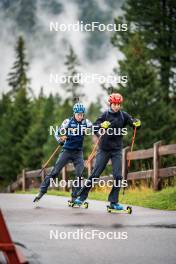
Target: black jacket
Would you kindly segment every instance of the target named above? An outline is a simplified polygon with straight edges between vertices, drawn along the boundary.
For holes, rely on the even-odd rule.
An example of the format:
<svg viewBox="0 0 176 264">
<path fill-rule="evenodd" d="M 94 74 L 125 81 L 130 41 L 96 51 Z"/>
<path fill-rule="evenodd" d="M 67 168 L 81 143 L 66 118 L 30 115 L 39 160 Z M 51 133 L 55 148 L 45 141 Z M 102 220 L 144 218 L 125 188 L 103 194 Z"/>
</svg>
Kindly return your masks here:
<svg viewBox="0 0 176 264">
<path fill-rule="evenodd" d="M 133 122 L 137 119 L 134 119 L 127 113 L 123 111 L 113 112 L 109 110 L 107 110 L 98 118 L 97 119 L 94 124 L 98 128 L 100 128 L 100 124 L 105 121 L 109 121 L 111 123 L 110 128 L 115 128 L 118 134 L 119 129 L 125 128 L 128 124 L 129 125 L 132 127 L 133 127 Z M 123 135 L 109 135 L 105 134 L 100 138 L 99 148 L 105 150 L 109 150 L 122 149 L 123 147 Z M 97 133 L 96 133 L 98 137 L 101 134 Z"/>
</svg>

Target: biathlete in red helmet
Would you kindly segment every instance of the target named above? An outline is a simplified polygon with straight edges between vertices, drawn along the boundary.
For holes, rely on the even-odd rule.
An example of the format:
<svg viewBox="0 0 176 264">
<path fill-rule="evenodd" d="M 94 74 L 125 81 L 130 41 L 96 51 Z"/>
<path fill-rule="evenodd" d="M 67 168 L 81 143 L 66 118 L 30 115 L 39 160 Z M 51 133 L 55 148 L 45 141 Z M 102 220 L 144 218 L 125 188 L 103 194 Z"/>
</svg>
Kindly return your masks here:
<svg viewBox="0 0 176 264">
<path fill-rule="evenodd" d="M 110 203 L 110 208 L 117 210 L 124 210 L 123 206 L 118 203 L 119 199 L 120 184 L 122 179 L 122 157 L 123 141 L 123 137 L 125 129 L 127 130 L 126 126 L 128 125 L 132 127 L 141 127 L 141 122 L 139 119 L 133 118 L 126 112 L 120 110 L 123 102 L 123 98 L 121 94 L 117 93 L 112 93 L 108 99 L 109 105 L 109 109 L 104 112 L 100 117 L 98 117 L 94 124 L 98 129 L 96 135 L 100 138 L 100 129 L 103 128 L 106 130 L 105 134 L 101 138 L 99 144 L 98 150 L 96 154 L 96 159 L 94 168 L 92 173 L 79 193 L 79 197 L 75 200 L 75 204 L 80 205 L 87 199 L 89 192 L 93 186 L 94 179 L 101 177 L 100 176 L 106 167 L 109 160 L 111 160 L 112 164 L 112 171 L 114 182 L 110 193 L 108 199 Z"/>
</svg>

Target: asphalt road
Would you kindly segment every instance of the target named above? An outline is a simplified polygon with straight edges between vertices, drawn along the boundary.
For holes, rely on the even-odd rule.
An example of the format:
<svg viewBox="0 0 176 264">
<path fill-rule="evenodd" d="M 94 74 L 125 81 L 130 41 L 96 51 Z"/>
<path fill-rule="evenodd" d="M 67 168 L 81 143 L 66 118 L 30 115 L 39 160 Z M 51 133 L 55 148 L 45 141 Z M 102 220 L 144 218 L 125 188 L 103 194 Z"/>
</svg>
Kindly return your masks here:
<svg viewBox="0 0 176 264">
<path fill-rule="evenodd" d="M 65 264 L 136 264 L 140 263 L 145 264 L 176 264 L 176 212 L 156 210 L 137 207 L 133 207 L 133 215 L 121 214 L 110 214 L 106 212 L 106 203 L 97 201 L 89 200 L 89 209 L 67 207 L 67 197 L 46 196 L 43 198 L 35 209 L 32 202 L 34 195 L 10 194 L 0 194 L 0 207 L 2 210 L 14 242 L 15 241 L 22 244 L 21 250 L 28 259 L 31 264 L 48 264 L 52 263 Z M 0 263 L 3 263 L 2 257 L 0 254 Z"/>
</svg>

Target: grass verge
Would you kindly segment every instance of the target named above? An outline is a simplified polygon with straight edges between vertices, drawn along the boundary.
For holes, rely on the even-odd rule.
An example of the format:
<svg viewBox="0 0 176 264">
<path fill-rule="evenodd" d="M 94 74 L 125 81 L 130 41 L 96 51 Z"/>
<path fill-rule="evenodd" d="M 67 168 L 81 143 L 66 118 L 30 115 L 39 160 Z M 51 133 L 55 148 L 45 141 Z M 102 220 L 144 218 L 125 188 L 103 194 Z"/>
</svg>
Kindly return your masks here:
<svg viewBox="0 0 176 264">
<path fill-rule="evenodd" d="M 169 210 L 176 210 L 176 187 L 169 187 L 160 191 L 156 192 L 155 192 L 151 189 L 144 187 L 140 188 L 142 189 L 132 189 L 126 190 L 124 197 L 121 192 L 120 195 L 120 200 L 119 198 L 120 203 L 139 206 L 156 209 Z M 89 199 L 97 200 L 106 201 L 108 197 L 109 189 L 105 188 L 103 190 L 102 187 L 100 191 L 100 189 L 96 189 L 90 192 L 89 197 Z M 49 190 L 47 194 L 52 195 L 54 195 L 70 197 L 70 193 L 68 192 L 61 191 L 55 190 Z M 35 189 L 32 190 L 26 192 L 22 192 L 20 191 L 16 193 L 26 193 L 35 194 L 39 191 Z"/>
</svg>

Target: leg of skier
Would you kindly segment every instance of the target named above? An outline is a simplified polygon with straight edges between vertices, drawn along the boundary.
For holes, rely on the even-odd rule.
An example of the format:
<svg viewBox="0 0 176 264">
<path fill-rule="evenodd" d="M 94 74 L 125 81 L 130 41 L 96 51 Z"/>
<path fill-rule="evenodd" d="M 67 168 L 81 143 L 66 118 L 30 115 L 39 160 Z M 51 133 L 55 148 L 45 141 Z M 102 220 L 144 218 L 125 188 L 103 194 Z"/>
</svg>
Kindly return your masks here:
<svg viewBox="0 0 176 264">
<path fill-rule="evenodd" d="M 120 149 L 118 150 L 116 150 L 112 151 L 111 156 L 112 166 L 114 182 L 112 189 L 109 195 L 108 200 L 110 203 L 110 207 L 113 209 L 119 210 L 123 210 L 124 209 L 122 205 L 118 204 L 119 194 L 120 190 L 120 186 L 122 178 L 122 150 Z"/>
<path fill-rule="evenodd" d="M 54 167 L 50 173 L 46 176 L 40 187 L 40 191 L 36 197 L 35 196 L 34 202 L 35 202 L 41 199 L 42 196 L 46 193 L 48 188 L 50 184 L 50 179 L 55 179 L 58 175 L 61 170 L 68 162 L 70 158 L 70 154 L 69 151 L 65 150 L 63 150 L 60 154 L 56 162 Z"/>
<path fill-rule="evenodd" d="M 84 169 L 84 165 L 83 152 L 81 151 L 75 151 L 75 153 L 72 160 L 73 160 L 74 168 L 75 166 L 76 175 L 76 179 L 73 183 L 72 190 L 72 195 L 71 193 L 72 199 L 73 202 L 76 199 L 77 195 L 77 194 L 81 188 L 82 178 L 83 180 L 82 174 Z"/>
<path fill-rule="evenodd" d="M 88 195 L 89 192 L 92 187 L 92 183 L 94 179 L 99 178 L 99 177 L 105 168 L 108 162 L 110 157 L 110 153 L 106 151 L 99 149 L 97 153 L 96 158 L 95 166 L 92 173 L 87 180 L 86 184 L 83 187 L 80 194 L 80 195 L 81 196 L 74 201 L 78 204 L 80 204 L 87 199 Z"/>
</svg>

